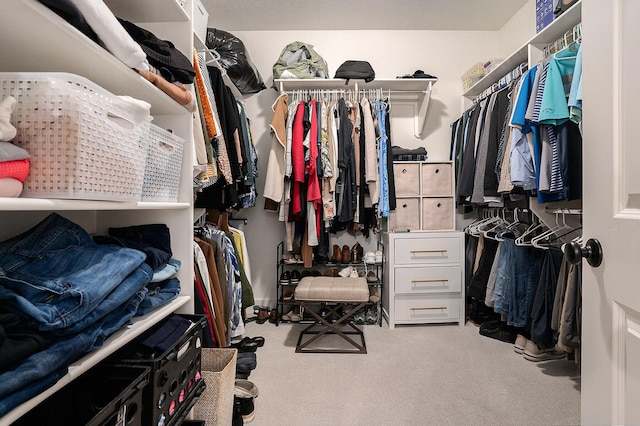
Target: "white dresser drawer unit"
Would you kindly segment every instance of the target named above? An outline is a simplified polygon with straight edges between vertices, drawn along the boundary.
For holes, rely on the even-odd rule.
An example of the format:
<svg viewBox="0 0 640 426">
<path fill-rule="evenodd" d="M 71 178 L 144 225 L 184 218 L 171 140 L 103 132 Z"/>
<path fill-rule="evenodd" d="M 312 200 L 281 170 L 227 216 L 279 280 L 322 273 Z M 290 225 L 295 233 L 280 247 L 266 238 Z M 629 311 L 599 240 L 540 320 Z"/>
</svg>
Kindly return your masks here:
<svg viewBox="0 0 640 426">
<path fill-rule="evenodd" d="M 382 237 L 386 248 L 386 257 L 383 292 L 383 314 L 392 330 L 398 324 L 458 323 L 461 327 L 465 324 L 464 254 L 464 233 L 456 231 L 440 232 L 385 232 Z"/>
</svg>

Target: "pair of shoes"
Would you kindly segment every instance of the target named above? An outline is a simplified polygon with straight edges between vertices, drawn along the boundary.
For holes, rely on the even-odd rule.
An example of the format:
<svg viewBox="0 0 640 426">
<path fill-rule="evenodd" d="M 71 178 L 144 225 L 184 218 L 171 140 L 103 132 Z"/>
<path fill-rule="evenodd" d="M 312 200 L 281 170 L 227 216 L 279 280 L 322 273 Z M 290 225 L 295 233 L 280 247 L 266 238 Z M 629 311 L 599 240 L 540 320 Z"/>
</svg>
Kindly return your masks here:
<svg viewBox="0 0 640 426">
<path fill-rule="evenodd" d="M 366 320 L 366 308 L 363 307 L 353 315 L 353 323 L 361 325 L 365 324 Z"/>
<path fill-rule="evenodd" d="M 295 285 L 299 284 L 300 278 L 301 280 L 301 275 L 300 271 L 296 270 L 292 270 L 290 274 L 290 283 L 291 285 Z"/>
<path fill-rule="evenodd" d="M 367 280 L 367 282 L 372 283 L 376 283 L 378 282 L 378 278 L 376 274 L 377 273 L 372 270 L 369 270 L 366 276 Z"/>
<path fill-rule="evenodd" d="M 257 348 L 264 346 L 265 340 L 263 336 L 258 336 L 253 338 L 245 337 L 239 341 L 234 343 L 230 343 L 230 347 L 238 349 L 238 352 L 256 352 Z"/>
<path fill-rule="evenodd" d="M 380 298 L 378 294 L 378 287 L 376 286 L 370 286 L 369 288 L 370 298 L 369 296 L 369 301 L 373 303 L 378 303 L 380 300 Z"/>
<path fill-rule="evenodd" d="M 377 324 L 379 319 L 377 308 L 373 306 L 370 306 L 366 308 L 365 316 L 366 324 Z"/>
<path fill-rule="evenodd" d="M 364 262 L 367 264 L 382 264 L 383 262 L 383 254 L 381 250 L 377 250 L 379 251 L 368 251 L 364 256 Z"/>
<path fill-rule="evenodd" d="M 517 334 L 516 340 L 514 344 L 514 351 L 518 354 L 523 354 L 527 342 L 527 338 L 521 334 Z"/>
<path fill-rule="evenodd" d="M 284 271 L 280 276 L 279 283 L 284 286 L 285 285 L 289 285 L 291 282 L 291 276 L 289 271 Z"/>
<path fill-rule="evenodd" d="M 339 276 L 339 272 L 337 268 L 329 268 L 324 271 L 323 276 L 334 277 L 335 277 Z"/>
<path fill-rule="evenodd" d="M 527 340 L 523 353 L 523 357 L 529 361 L 538 362 L 543 361 L 565 359 L 566 357 L 565 352 L 558 349 L 555 346 L 547 349 L 540 349 L 537 344 L 530 340 Z"/>
<path fill-rule="evenodd" d="M 296 322 L 300 322 L 301 318 L 300 311 L 298 306 L 295 306 L 294 308 L 287 313 L 282 315 L 282 320 L 287 321 Z"/>
<path fill-rule="evenodd" d="M 347 266 L 338 272 L 338 276 L 345 278 L 355 278 L 359 277 L 358 271 L 357 269 L 350 266 Z"/>
<path fill-rule="evenodd" d="M 488 321 L 483 323 L 480 327 L 479 332 L 481 335 L 512 344 L 514 344 L 516 340 L 516 332 L 513 326 L 509 326 L 506 322 L 498 321 Z"/>
</svg>

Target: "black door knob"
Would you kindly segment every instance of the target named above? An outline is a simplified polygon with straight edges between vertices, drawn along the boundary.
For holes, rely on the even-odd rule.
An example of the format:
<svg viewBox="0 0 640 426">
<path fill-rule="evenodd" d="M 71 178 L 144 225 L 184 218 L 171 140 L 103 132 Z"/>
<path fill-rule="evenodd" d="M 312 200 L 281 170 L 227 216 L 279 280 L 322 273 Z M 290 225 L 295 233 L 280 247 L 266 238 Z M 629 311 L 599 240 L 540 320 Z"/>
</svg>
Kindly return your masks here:
<svg viewBox="0 0 640 426">
<path fill-rule="evenodd" d="M 579 243 L 573 241 L 565 245 L 564 252 L 565 257 L 569 263 L 576 264 L 580 262 L 582 258 L 586 258 L 588 263 L 593 267 L 598 267 L 602 262 L 603 256 L 601 244 L 595 239 L 589 239 L 582 248 Z"/>
</svg>

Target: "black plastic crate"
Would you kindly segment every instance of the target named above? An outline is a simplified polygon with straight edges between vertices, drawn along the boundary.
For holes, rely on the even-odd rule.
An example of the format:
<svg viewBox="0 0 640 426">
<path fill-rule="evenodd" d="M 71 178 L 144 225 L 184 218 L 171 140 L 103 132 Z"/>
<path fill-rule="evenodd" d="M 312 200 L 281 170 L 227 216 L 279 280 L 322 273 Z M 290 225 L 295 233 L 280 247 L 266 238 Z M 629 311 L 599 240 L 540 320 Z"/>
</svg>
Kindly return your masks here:
<svg viewBox="0 0 640 426">
<path fill-rule="evenodd" d="M 147 425 L 142 421 L 143 395 L 143 390 L 148 384 L 151 370 L 149 367 L 132 365 L 98 365 L 87 372 L 44 401 L 17 421 L 14 426 L 48 425 L 53 426 L 114 426 L 118 425 L 137 426 Z"/>
<path fill-rule="evenodd" d="M 201 350 L 204 327 L 206 323 L 205 317 L 201 315 L 192 315 L 176 314 L 191 321 L 194 325 L 190 328 L 168 349 L 160 354 L 151 352 L 140 343 L 162 326 L 169 318 L 165 319 L 110 358 L 110 362 L 121 364 L 146 366 L 151 369 L 149 382 L 143 393 L 143 403 L 142 418 L 145 425 L 171 426 L 180 424 L 199 396 L 203 392 L 205 385 L 201 375 Z"/>
</svg>

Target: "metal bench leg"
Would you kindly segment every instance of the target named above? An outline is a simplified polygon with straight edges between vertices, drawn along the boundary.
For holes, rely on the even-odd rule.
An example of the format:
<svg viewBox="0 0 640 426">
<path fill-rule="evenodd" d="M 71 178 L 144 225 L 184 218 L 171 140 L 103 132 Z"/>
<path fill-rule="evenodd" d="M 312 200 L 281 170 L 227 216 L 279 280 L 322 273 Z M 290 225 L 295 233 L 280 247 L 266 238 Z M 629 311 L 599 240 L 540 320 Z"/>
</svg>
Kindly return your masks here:
<svg viewBox="0 0 640 426">
<path fill-rule="evenodd" d="M 315 319 L 315 322 L 304 329 L 300 333 L 296 348 L 297 353 L 305 352 L 322 353 L 358 353 L 367 354 L 366 344 L 363 331 L 350 322 L 345 323 L 355 331 L 343 331 L 336 328 L 347 321 L 359 310 L 365 306 L 367 302 L 360 303 L 344 314 L 334 323 L 330 323 L 326 320 L 339 311 L 337 310 L 346 305 L 343 303 L 339 303 L 325 314 L 324 317 L 320 315 L 311 309 L 307 310 Z M 322 336 L 328 334 L 338 335 L 357 349 L 353 350 L 325 349 L 312 349 L 307 347 Z M 361 338 L 362 344 L 357 343 L 347 335 L 357 335 Z M 312 334 L 314 335 L 302 344 L 302 341 L 304 334 Z M 324 326 L 323 329 L 316 331 L 311 330 L 316 326 Z M 306 306 L 303 300 L 298 302 L 302 309 Z"/>
</svg>

